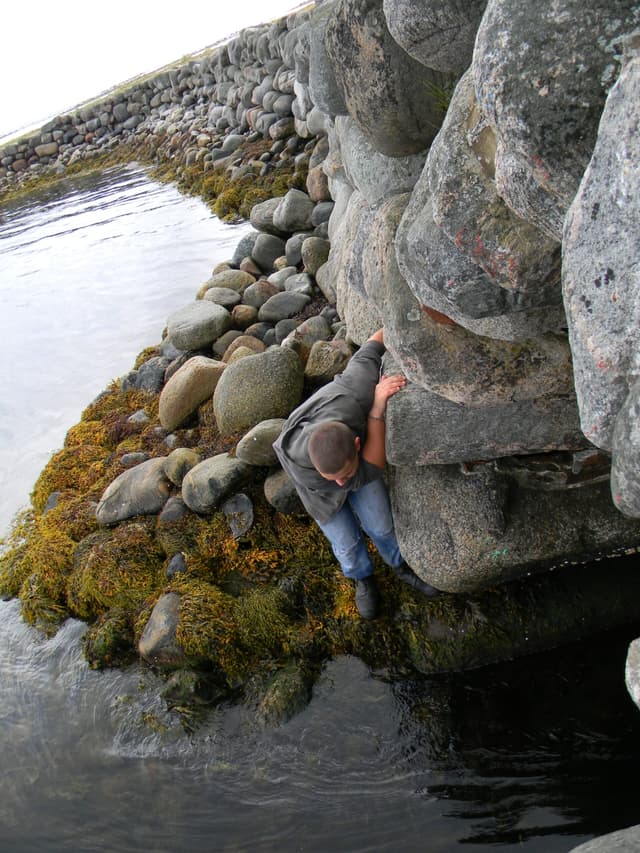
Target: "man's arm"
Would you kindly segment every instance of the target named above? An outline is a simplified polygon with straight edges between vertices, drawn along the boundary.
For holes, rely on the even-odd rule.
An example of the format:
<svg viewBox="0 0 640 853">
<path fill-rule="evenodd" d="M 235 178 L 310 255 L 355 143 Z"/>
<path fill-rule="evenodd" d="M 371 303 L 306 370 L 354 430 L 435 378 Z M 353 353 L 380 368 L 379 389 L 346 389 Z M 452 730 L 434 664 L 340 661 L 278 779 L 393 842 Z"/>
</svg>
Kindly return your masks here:
<svg viewBox="0 0 640 853">
<path fill-rule="evenodd" d="M 407 381 L 404 376 L 397 374 L 382 377 L 375 388 L 373 405 L 368 415 L 367 424 L 367 436 L 362 452 L 362 459 L 380 468 L 384 468 L 386 462 L 385 439 L 385 416 L 388 399 L 404 387 Z M 382 329 L 378 334 L 382 335 Z"/>
</svg>

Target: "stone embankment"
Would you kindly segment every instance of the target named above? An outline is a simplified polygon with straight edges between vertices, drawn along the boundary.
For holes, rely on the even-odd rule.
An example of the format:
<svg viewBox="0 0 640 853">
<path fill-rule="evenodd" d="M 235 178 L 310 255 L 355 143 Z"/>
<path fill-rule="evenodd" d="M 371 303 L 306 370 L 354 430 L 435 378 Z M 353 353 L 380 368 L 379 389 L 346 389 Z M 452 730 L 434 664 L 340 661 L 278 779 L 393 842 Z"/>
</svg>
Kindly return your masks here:
<svg viewBox="0 0 640 853">
<path fill-rule="evenodd" d="M 405 625 L 393 637 L 419 669 L 430 670 L 439 645 L 457 646 L 448 664 L 475 665 L 500 653 L 524 653 L 512 627 L 524 617 L 513 581 L 533 575 L 531 601 L 569 600 L 564 584 L 578 584 L 581 605 L 563 608 L 557 633 L 540 606 L 522 634 L 557 641 L 578 627 L 636 617 L 624 564 L 605 579 L 582 564 L 601 554 L 632 552 L 640 544 L 637 417 L 637 231 L 640 174 L 637 161 L 639 7 L 629 0 L 591 4 L 588 17 L 577 0 L 524 5 L 518 0 L 480 0 L 462 7 L 437 0 L 329 0 L 277 22 L 244 31 L 226 45 L 66 116 L 1 151 L 0 187 L 11 188 L 117 150 L 137 151 L 204 187 L 217 175 L 232 183 L 287 172 L 289 187 L 251 206 L 252 234 L 189 304 L 170 316 L 162 347 L 125 379 L 120 394 L 150 393 L 157 401 L 142 408 L 149 425 L 118 427 L 108 440 L 110 478 L 92 498 L 101 527 L 89 542 L 70 535 L 76 578 L 61 597 L 74 613 L 113 622 L 120 601 L 89 592 L 87 560 L 94 572 L 108 537 L 141 514 L 165 525 L 165 512 L 208 519 L 265 467 L 264 496 L 275 514 L 297 519 L 295 497 L 273 465 L 268 447 L 282 420 L 307 392 L 330 377 L 374 330 L 384 325 L 388 370 L 401 369 L 411 381 L 389 404 L 387 438 L 390 489 L 402 552 L 419 576 L 450 593 L 490 596 L 465 616 L 459 603 L 436 613 L 436 604 L 399 604 Z M 207 580 L 233 616 L 239 647 L 259 647 L 272 659 L 294 647 L 313 658 L 297 624 L 295 644 L 283 626 L 293 611 L 324 619 L 311 600 L 323 600 L 338 624 L 345 614 L 342 590 L 301 592 L 299 576 L 289 573 L 261 611 L 278 641 L 251 635 L 243 590 L 227 558 L 246 530 L 220 556 L 209 552 L 208 573 L 224 563 L 226 580 Z M 129 628 L 150 658 L 148 598 L 163 604 L 159 624 L 171 624 L 169 658 L 220 655 L 220 636 L 205 650 L 188 637 L 196 601 L 207 600 L 221 626 L 224 608 L 181 580 L 161 596 L 158 580 L 146 587 L 144 624 Z M 164 538 L 156 561 L 181 561 L 202 580 L 206 534 L 199 529 L 191 537 Z M 512 620 L 485 643 L 486 614 L 508 589 Z M 312 648 L 361 650 L 364 644 L 344 627 Z M 269 550 L 252 539 L 253 550 L 293 566 L 280 540 Z M 22 566 L 23 600 L 37 587 Z M 43 509 L 55 475 L 41 481 Z M 224 670 L 227 686 L 233 683 L 234 665 Z M 146 440 L 134 447 L 135 428 Z"/>
</svg>

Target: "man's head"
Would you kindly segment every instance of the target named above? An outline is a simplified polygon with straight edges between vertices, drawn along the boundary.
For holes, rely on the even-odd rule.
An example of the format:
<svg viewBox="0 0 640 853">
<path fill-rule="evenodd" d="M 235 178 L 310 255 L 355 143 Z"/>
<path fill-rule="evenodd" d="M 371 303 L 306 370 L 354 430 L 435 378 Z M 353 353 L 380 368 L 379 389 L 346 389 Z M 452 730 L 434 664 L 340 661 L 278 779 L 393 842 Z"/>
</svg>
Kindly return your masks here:
<svg viewBox="0 0 640 853">
<path fill-rule="evenodd" d="M 315 427 L 309 439 L 308 451 L 311 462 L 322 477 L 335 482 L 339 485 L 343 485 L 354 476 L 358 469 L 359 461 L 358 452 L 360 448 L 360 440 L 349 427 L 338 421 L 326 421 Z"/>
</svg>

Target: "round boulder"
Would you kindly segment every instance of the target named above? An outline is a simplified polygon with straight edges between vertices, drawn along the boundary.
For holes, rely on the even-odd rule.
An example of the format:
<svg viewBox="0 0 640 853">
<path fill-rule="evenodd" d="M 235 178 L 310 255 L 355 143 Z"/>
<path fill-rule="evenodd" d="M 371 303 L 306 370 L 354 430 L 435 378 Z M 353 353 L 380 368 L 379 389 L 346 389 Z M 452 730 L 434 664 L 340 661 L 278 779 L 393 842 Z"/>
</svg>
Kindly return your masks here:
<svg viewBox="0 0 640 853">
<path fill-rule="evenodd" d="M 219 431 L 224 436 L 239 432 L 245 432 L 266 419 L 286 417 L 301 400 L 303 388 L 303 367 L 295 353 L 286 349 L 274 347 L 251 358 L 244 358 L 228 366 L 216 388 L 213 400 L 213 407 Z"/>
</svg>

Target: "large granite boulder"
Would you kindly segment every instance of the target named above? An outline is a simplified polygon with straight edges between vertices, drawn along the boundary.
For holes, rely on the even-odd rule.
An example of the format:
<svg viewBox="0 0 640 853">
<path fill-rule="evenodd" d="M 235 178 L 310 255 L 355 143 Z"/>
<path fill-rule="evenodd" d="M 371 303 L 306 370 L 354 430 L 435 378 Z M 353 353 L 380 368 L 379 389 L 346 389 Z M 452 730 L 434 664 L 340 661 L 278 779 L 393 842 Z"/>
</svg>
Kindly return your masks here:
<svg viewBox="0 0 640 853">
<path fill-rule="evenodd" d="M 630 46 L 629 59 L 607 100 L 593 156 L 566 219 L 563 243 L 563 286 L 576 385 L 583 430 L 588 438 L 599 447 L 611 450 L 616 419 L 638 374 L 640 273 L 638 265 L 637 224 L 640 217 L 640 173 L 636 151 L 640 104 L 637 81 L 640 70 L 640 51 Z M 639 442 L 634 431 L 627 436 L 637 454 Z"/>
<path fill-rule="evenodd" d="M 381 0 L 342 0 L 326 24 L 325 46 L 333 65 L 337 82 L 348 111 L 376 150 L 390 156 L 404 156 L 418 153 L 428 147 L 438 131 L 444 113 L 437 93 L 448 85 L 447 77 L 422 65 L 407 54 L 396 42 L 387 28 Z"/>
<path fill-rule="evenodd" d="M 478 31 L 472 64 L 475 88 L 481 111 L 486 115 L 500 142 L 496 156 L 496 180 L 508 205 L 526 219 L 559 239 L 563 221 L 591 156 L 606 95 L 617 76 L 621 52 L 621 37 L 637 26 L 637 4 L 632 0 L 595 0 L 589 3 L 587 15 L 583 0 L 544 0 L 537 4 L 523 3 L 519 0 L 489 0 Z M 542 195 L 528 193 L 529 182 L 522 179 L 523 174 L 544 191 Z"/>
<path fill-rule="evenodd" d="M 627 655 L 625 667 L 625 680 L 628 691 L 635 704 L 640 708 L 640 638 L 635 640 L 630 644 Z"/>
<path fill-rule="evenodd" d="M 572 394 L 525 399 L 514 401 L 506 399 L 496 404 L 470 406 L 457 403 L 414 385 L 408 385 L 401 393 L 394 395 L 387 409 L 387 461 L 397 466 L 453 463 L 463 460 L 486 460 L 513 455 L 556 450 L 570 450 L 584 448 L 588 444 L 581 431 L 575 398 Z"/>
<path fill-rule="evenodd" d="M 170 485 L 164 470 L 165 458 L 152 458 L 124 471 L 106 488 L 96 508 L 96 518 L 101 525 L 110 525 L 138 515 L 154 514 L 160 511 L 169 497 Z"/>
<path fill-rule="evenodd" d="M 458 465 L 398 466 L 390 469 L 390 492 L 398 541 L 404 557 L 418 575 L 436 587 L 451 592 L 468 593 L 564 562 L 570 557 L 584 560 L 625 547 L 636 547 L 640 541 L 640 523 L 627 519 L 612 506 L 607 482 L 566 490 L 519 488 L 510 479 L 491 471 L 471 475 L 463 473 Z"/>
<path fill-rule="evenodd" d="M 573 380 L 570 349 L 565 335 L 548 334 L 517 341 L 504 340 L 476 335 L 416 301 L 407 286 L 398 281 L 385 315 L 385 343 L 401 368 L 412 382 L 452 401 L 470 405 L 499 405 L 509 401 L 531 400 L 540 398 L 573 396 Z"/>
<path fill-rule="evenodd" d="M 387 25 L 396 42 L 411 56 L 426 67 L 445 72 L 462 73 L 471 63 L 475 37 L 487 0 L 464 0 L 458 3 L 447 0 L 384 0 L 383 7 Z"/>
<path fill-rule="evenodd" d="M 631 827 L 613 832 L 590 840 L 571 849 L 570 853 L 636 853 L 640 848 L 640 824 Z"/>
<path fill-rule="evenodd" d="M 329 116 L 334 116 L 348 113 L 343 94 L 336 80 L 334 65 L 327 52 L 325 44 L 325 36 L 328 23 L 335 14 L 339 0 L 333 2 L 324 2 L 315 8 L 310 20 L 308 33 L 309 41 L 309 79 L 308 83 L 310 96 L 317 109 Z"/>
<path fill-rule="evenodd" d="M 495 136 L 478 109 L 470 70 L 462 78 L 457 86 L 440 133 L 429 150 L 426 168 L 434 221 L 452 241 L 500 287 L 538 297 L 534 304 L 559 304 L 561 300 L 560 275 L 560 244 L 512 212 L 498 195 L 494 179 L 495 159 Z"/>
<path fill-rule="evenodd" d="M 153 665 L 168 667 L 186 665 L 187 657 L 175 638 L 179 621 L 180 597 L 177 593 L 171 592 L 162 595 L 154 607 L 140 638 L 138 645 L 138 650 L 141 657 Z"/>
<path fill-rule="evenodd" d="M 554 296 L 543 290 L 542 294 L 511 291 L 502 287 L 477 263 L 452 240 L 436 222 L 429 183 L 429 173 L 426 168 L 412 193 L 398 227 L 395 242 L 398 268 L 418 302 L 448 316 L 457 323 L 475 334 L 505 340 L 520 340 L 562 328 L 566 322 L 558 287 Z M 557 304 L 546 304 L 554 297 Z"/>
<path fill-rule="evenodd" d="M 296 354 L 288 348 L 272 347 L 262 353 L 247 357 L 228 365 L 215 390 L 213 398 L 213 407 L 218 427 L 223 436 L 247 431 L 262 421 L 274 418 L 285 418 L 301 402 L 304 376 L 302 363 Z"/>
<path fill-rule="evenodd" d="M 413 188 L 422 172 L 427 154 L 425 151 L 400 157 L 384 155 L 376 149 L 354 120 L 348 116 L 338 116 L 328 135 L 330 150 L 334 170 L 339 165 L 345 178 L 353 188 L 361 193 L 369 204 L 374 204 L 389 195 L 407 192 Z"/>
</svg>

